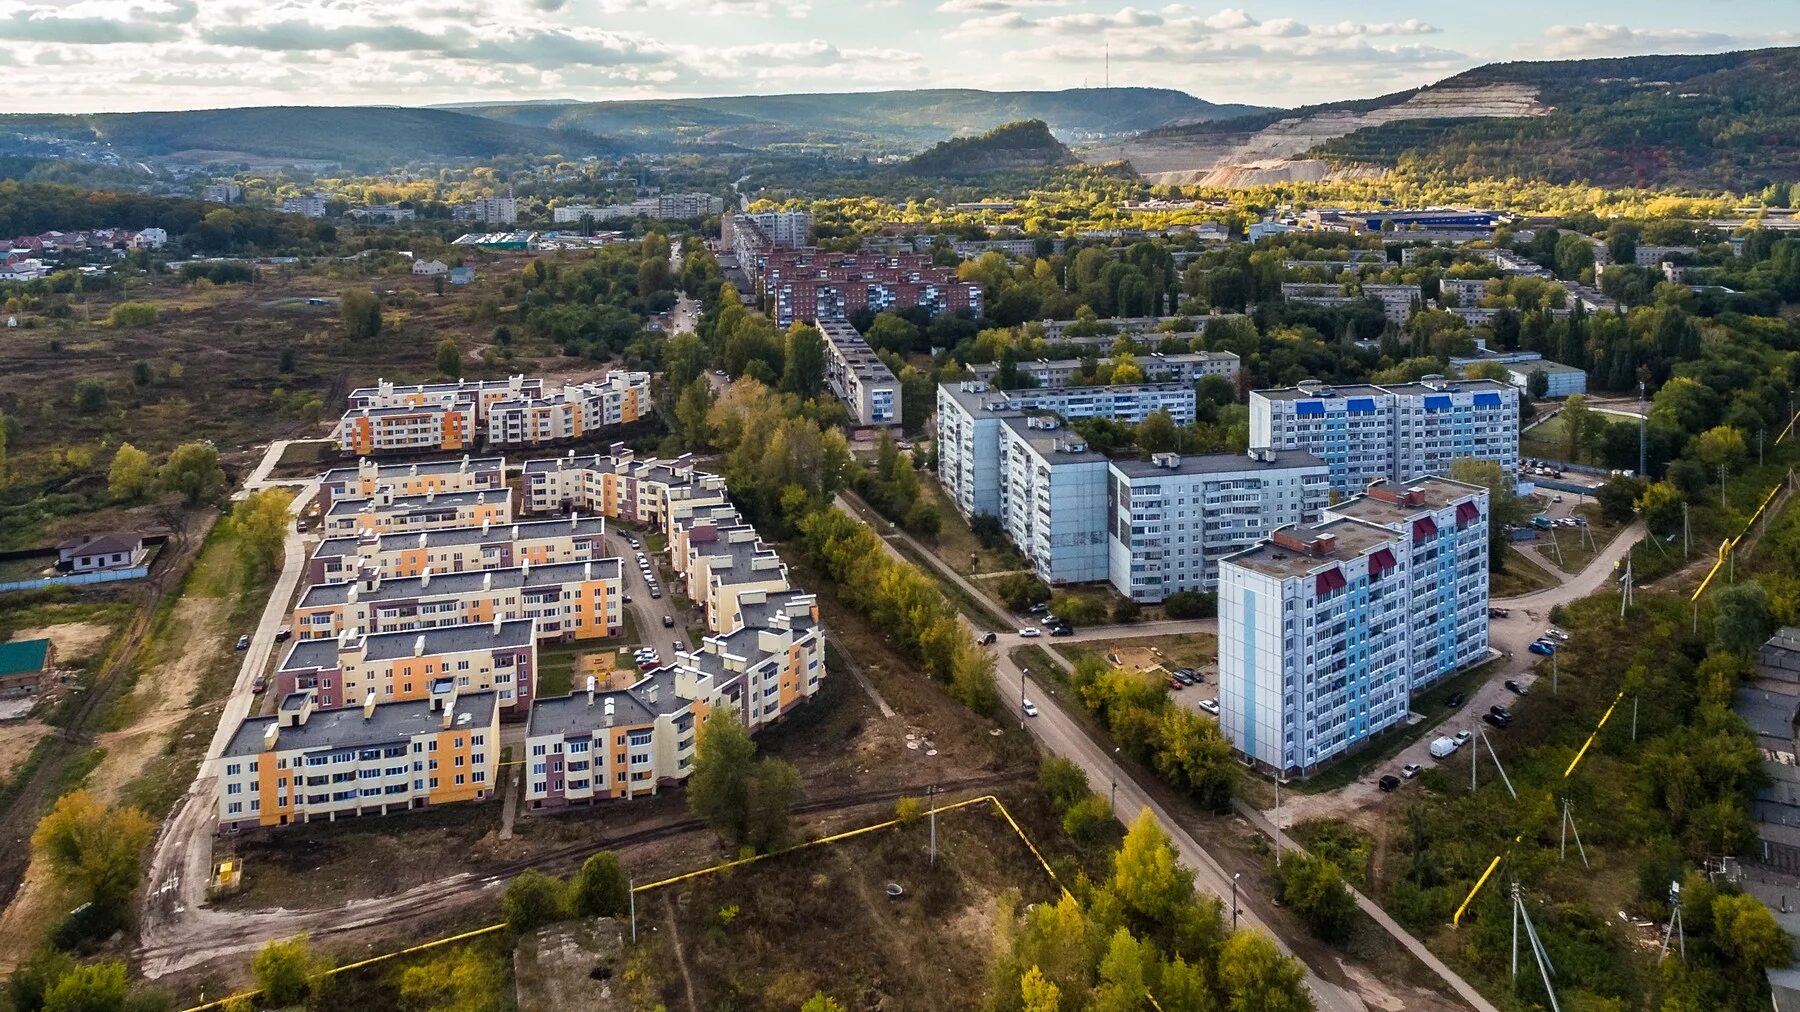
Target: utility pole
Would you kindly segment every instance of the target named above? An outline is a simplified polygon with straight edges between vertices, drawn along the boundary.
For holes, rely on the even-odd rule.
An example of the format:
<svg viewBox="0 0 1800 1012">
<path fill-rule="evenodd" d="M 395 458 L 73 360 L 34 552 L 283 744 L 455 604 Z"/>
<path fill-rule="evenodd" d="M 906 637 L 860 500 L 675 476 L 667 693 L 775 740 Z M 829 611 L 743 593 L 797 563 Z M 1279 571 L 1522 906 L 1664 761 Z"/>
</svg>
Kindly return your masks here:
<svg viewBox="0 0 1800 1012">
<path fill-rule="evenodd" d="M 1758 434 L 1758 442 L 1759 468 L 1764 464 L 1764 441 L 1766 429 L 1759 429 Z"/>
<path fill-rule="evenodd" d="M 1277 777 L 1274 782 L 1275 786 L 1275 808 L 1274 827 L 1275 859 L 1277 867 L 1281 866 L 1282 857 L 1281 852 L 1282 828 L 1280 805 L 1280 789 L 1282 782 L 1281 778 Z"/>
<path fill-rule="evenodd" d="M 1689 509 L 1689 503 L 1684 499 L 1682 503 L 1683 519 L 1684 562 L 1691 556 L 1690 540 Z"/>
<path fill-rule="evenodd" d="M 1639 416 L 1640 424 L 1640 448 L 1638 464 L 1638 477 L 1645 477 L 1647 469 L 1646 442 L 1647 413 L 1645 402 L 1645 382 L 1640 380 Z"/>
<path fill-rule="evenodd" d="M 1719 466 L 1719 477 L 1721 489 L 1721 507 L 1726 508 L 1726 482 L 1727 468 L 1725 463 L 1721 462 Z"/>
<path fill-rule="evenodd" d="M 1681 957 L 1685 963 L 1685 932 L 1681 911 L 1681 884 L 1676 881 L 1671 883 L 1668 895 L 1668 901 L 1671 908 L 1670 920 L 1666 926 L 1659 953 L 1659 960 L 1667 955 L 1671 934 L 1676 937 Z"/>
<path fill-rule="evenodd" d="M 1558 667 L 1558 651 L 1553 651 L 1551 654 L 1553 674 L 1552 685 L 1553 696 L 1558 695 Z"/>
<path fill-rule="evenodd" d="M 935 866 L 936 841 L 935 824 L 935 815 L 936 807 L 934 801 L 935 785 L 928 785 L 926 791 L 928 814 L 929 835 L 928 842 L 928 866 Z"/>
<path fill-rule="evenodd" d="M 1591 866 L 1586 858 L 1584 846 L 1579 837 L 1579 833 L 1573 819 L 1571 805 L 1566 797 L 1562 801 L 1562 831 L 1559 855 L 1559 861 L 1566 858 L 1566 844 L 1572 831 L 1578 848 L 1578 853 L 1583 861 L 1584 867 L 1591 870 Z"/>
<path fill-rule="evenodd" d="M 1232 928 L 1234 932 L 1238 929 L 1238 918 L 1240 910 L 1238 902 L 1238 893 L 1240 873 L 1234 873 L 1232 877 Z"/>
<path fill-rule="evenodd" d="M 637 942 L 637 932 L 635 916 L 635 882 L 634 877 L 628 877 L 628 895 L 630 914 L 630 930 L 633 943 Z"/>
</svg>

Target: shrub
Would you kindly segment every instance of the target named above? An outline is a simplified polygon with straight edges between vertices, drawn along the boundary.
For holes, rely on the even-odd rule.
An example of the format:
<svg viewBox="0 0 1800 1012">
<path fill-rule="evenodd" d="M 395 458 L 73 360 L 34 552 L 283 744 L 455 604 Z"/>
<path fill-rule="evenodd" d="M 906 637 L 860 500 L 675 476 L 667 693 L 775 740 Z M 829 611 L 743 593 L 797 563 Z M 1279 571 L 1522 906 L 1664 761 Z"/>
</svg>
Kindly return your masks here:
<svg viewBox="0 0 1800 1012">
<path fill-rule="evenodd" d="M 502 899 L 502 911 L 508 925 L 514 932 L 525 933 L 566 918 L 569 914 L 569 891 L 560 880 L 536 870 L 527 870 L 513 880 Z"/>
<path fill-rule="evenodd" d="M 1179 591 L 1168 596 L 1163 603 L 1165 614 L 1172 619 L 1193 619 L 1214 617 L 1217 613 L 1217 604 L 1216 595 L 1212 593 L 1192 591 Z"/>
<path fill-rule="evenodd" d="M 108 321 L 109 325 L 116 328 L 135 328 L 147 326 L 156 323 L 160 314 L 158 309 L 154 304 L 138 302 L 123 302 L 114 307 L 109 314 Z"/>
</svg>

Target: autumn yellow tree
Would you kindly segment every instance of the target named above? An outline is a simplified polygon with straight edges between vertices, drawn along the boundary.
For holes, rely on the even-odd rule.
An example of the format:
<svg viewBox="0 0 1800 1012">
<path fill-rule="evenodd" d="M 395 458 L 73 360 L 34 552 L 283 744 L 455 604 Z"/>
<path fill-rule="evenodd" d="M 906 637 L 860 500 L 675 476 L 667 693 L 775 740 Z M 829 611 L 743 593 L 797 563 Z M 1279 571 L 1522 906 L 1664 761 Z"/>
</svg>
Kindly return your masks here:
<svg viewBox="0 0 1800 1012">
<path fill-rule="evenodd" d="M 106 806 L 87 790 L 78 790 L 64 796 L 40 822 L 32 837 L 33 851 L 45 859 L 57 880 L 74 894 L 98 906 L 123 907 L 139 879 L 139 855 L 150 840 L 154 824 L 138 808 Z"/>
</svg>

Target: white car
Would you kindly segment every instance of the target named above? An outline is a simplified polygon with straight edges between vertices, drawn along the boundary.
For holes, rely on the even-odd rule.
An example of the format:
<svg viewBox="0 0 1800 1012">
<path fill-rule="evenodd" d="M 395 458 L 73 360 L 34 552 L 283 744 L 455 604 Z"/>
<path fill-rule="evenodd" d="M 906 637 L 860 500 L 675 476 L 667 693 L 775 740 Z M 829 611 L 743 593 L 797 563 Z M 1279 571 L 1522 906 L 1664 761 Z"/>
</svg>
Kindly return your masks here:
<svg viewBox="0 0 1800 1012">
<path fill-rule="evenodd" d="M 1473 734 L 1471 731 L 1465 729 L 1457 732 L 1452 738 L 1456 748 L 1459 748 L 1463 745 L 1472 740 Z"/>
<path fill-rule="evenodd" d="M 1220 712 L 1219 704 L 1214 700 L 1201 700 L 1198 705 L 1201 709 L 1211 715 L 1218 716 Z"/>
<path fill-rule="evenodd" d="M 1039 711 L 1035 704 L 1028 699 L 1022 699 L 1021 704 L 1021 709 L 1025 716 L 1030 717 L 1038 717 Z"/>
<path fill-rule="evenodd" d="M 1041 630 L 1036 627 L 1023 627 L 1018 630 L 1018 636 L 1025 638 L 1034 638 L 1041 636 Z"/>
</svg>

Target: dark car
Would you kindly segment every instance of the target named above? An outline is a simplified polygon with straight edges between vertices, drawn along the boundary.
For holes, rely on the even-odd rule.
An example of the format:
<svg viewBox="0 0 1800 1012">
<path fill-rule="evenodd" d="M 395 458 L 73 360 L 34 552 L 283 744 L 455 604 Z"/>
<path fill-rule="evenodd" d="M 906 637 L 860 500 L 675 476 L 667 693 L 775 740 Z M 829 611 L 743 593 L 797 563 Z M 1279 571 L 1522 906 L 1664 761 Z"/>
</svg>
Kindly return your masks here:
<svg viewBox="0 0 1800 1012">
<path fill-rule="evenodd" d="M 1069 636 L 1073 634 L 1073 627 L 1066 625 L 1057 625 L 1050 628 L 1050 636 L 1056 637 Z"/>
<path fill-rule="evenodd" d="M 662 617 L 662 625 L 666 628 L 671 628 L 675 625 L 672 615 L 666 614 Z"/>
<path fill-rule="evenodd" d="M 249 635 L 240 635 L 236 643 L 236 650 L 245 650 L 249 647 L 251 639 Z"/>
<path fill-rule="evenodd" d="M 1543 640 L 1539 640 L 1531 643 L 1528 649 L 1531 653 L 1543 656 L 1549 656 L 1555 652 L 1555 648 L 1553 644 Z"/>
<path fill-rule="evenodd" d="M 1489 714 L 1497 717 L 1504 721 L 1510 722 L 1514 716 L 1507 707 L 1496 704 L 1490 707 Z"/>
<path fill-rule="evenodd" d="M 1527 695 L 1529 691 L 1529 687 L 1515 680 L 1509 679 L 1504 682 L 1504 688 L 1509 691 L 1517 695 L 1522 696 Z"/>
<path fill-rule="evenodd" d="M 1508 726 L 1510 722 L 1492 713 L 1483 714 L 1483 720 L 1498 729 L 1504 729 Z"/>
<path fill-rule="evenodd" d="M 274 637 L 276 642 L 286 642 L 292 635 L 292 629 L 283 627 L 285 628 L 278 629 Z"/>
<path fill-rule="evenodd" d="M 1379 789 L 1383 792 L 1391 792 L 1395 790 L 1400 786 L 1401 782 L 1400 778 L 1392 774 L 1382 775 L 1378 782 Z"/>
<path fill-rule="evenodd" d="M 1444 705 L 1451 709 L 1458 709 L 1465 701 L 1465 695 L 1461 692 L 1453 692 L 1444 699 Z"/>
</svg>

